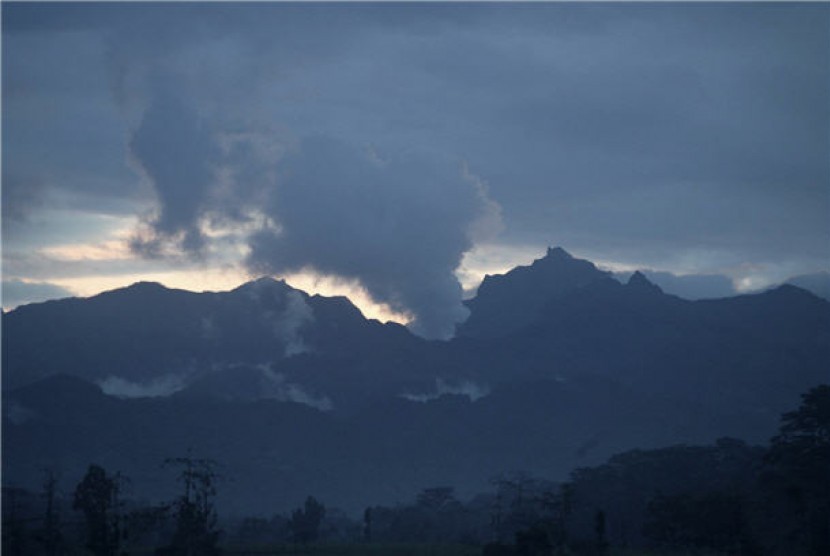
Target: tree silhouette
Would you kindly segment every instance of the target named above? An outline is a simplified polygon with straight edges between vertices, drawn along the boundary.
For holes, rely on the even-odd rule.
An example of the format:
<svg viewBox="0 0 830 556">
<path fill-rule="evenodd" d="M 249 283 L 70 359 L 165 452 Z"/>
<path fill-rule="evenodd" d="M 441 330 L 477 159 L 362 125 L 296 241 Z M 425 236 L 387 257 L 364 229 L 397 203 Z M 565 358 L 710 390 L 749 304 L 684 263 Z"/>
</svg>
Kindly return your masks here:
<svg viewBox="0 0 830 556">
<path fill-rule="evenodd" d="M 44 524 L 39 536 L 44 548 L 46 554 L 50 556 L 58 554 L 63 541 L 59 526 L 58 512 L 56 502 L 57 478 L 54 470 L 48 469 L 46 475 L 43 486 L 43 495 L 45 501 Z"/>
<path fill-rule="evenodd" d="M 830 554 L 830 385 L 820 385 L 810 390 L 802 396 L 803 402 L 797 410 L 783 415 L 779 434 L 773 438 L 766 458 L 767 462 L 785 485 L 789 497 L 795 504 L 802 519 L 812 554 Z"/>
<path fill-rule="evenodd" d="M 604 510 L 598 510 L 595 516 L 595 526 L 596 546 L 597 554 L 601 556 L 607 554 L 609 545 L 606 534 L 606 516 Z"/>
<path fill-rule="evenodd" d="M 87 473 L 77 486 L 74 494 L 73 509 L 83 512 L 86 526 L 86 547 L 96 556 L 113 556 L 117 554 L 120 543 L 120 532 L 118 511 L 118 496 L 119 486 L 117 478 L 109 476 L 103 468 L 94 464 L 89 466 Z"/>
<path fill-rule="evenodd" d="M 450 505 L 458 503 L 454 495 L 454 487 L 435 487 L 422 490 L 417 497 L 417 505 L 432 510 L 440 510 L 445 508 Z"/>
<path fill-rule="evenodd" d="M 309 496 L 306 500 L 303 508 L 298 508 L 293 512 L 289 524 L 294 542 L 298 542 L 304 544 L 315 541 L 319 535 L 319 527 L 325 514 L 325 506 L 319 502 L 314 497 Z"/>
<path fill-rule="evenodd" d="M 184 492 L 173 504 L 175 508 L 175 531 L 170 545 L 157 551 L 158 554 L 168 556 L 211 556 L 219 553 L 217 546 L 219 533 L 216 527 L 217 518 L 213 500 L 216 494 L 215 483 L 218 477 L 214 470 L 216 464 L 213 460 L 185 457 L 167 459 L 164 465 L 182 467 L 178 480 L 183 484 Z"/>
<path fill-rule="evenodd" d="M 27 491 L 21 488 L 15 487 L 3 487 L 2 491 L 3 495 L 2 506 L 2 543 L 3 553 L 15 556 L 22 556 L 25 552 L 25 545 L 26 529 L 24 524 L 24 520 L 21 515 L 22 509 L 22 504 L 21 499 L 27 495 Z"/>
<path fill-rule="evenodd" d="M 364 511 L 363 520 L 364 518 L 363 538 L 365 542 L 371 542 L 372 536 L 372 507 L 367 507 Z"/>
<path fill-rule="evenodd" d="M 652 499 L 647 510 L 648 520 L 644 526 L 644 533 L 653 540 L 665 546 L 725 551 L 742 554 L 755 554 L 756 550 L 747 530 L 744 514 L 744 500 L 740 494 L 721 491 L 717 492 L 671 495 L 673 496 L 659 495 Z"/>
</svg>

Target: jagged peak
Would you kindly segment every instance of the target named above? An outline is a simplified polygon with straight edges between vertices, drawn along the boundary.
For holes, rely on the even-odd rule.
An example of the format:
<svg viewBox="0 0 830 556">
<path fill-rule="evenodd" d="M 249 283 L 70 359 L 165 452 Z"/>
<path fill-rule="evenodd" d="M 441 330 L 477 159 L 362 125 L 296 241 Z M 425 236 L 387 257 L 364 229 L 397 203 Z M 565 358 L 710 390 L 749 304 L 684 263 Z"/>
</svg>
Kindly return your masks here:
<svg viewBox="0 0 830 556">
<path fill-rule="evenodd" d="M 657 293 L 663 293 L 662 289 L 647 278 L 641 271 L 637 270 L 632 274 L 627 283 L 627 287 L 634 288 L 643 291 L 649 291 Z"/>
<path fill-rule="evenodd" d="M 557 246 L 552 248 L 548 246 L 545 258 L 556 259 L 562 259 L 566 260 L 575 258 L 573 256 L 561 247 Z"/>
<path fill-rule="evenodd" d="M 534 260 L 530 267 L 517 267 L 517 269 L 524 268 L 561 269 L 570 269 L 581 268 L 584 270 L 597 269 L 593 262 L 575 257 L 561 247 L 548 247 L 545 256 L 538 259 Z"/>
</svg>

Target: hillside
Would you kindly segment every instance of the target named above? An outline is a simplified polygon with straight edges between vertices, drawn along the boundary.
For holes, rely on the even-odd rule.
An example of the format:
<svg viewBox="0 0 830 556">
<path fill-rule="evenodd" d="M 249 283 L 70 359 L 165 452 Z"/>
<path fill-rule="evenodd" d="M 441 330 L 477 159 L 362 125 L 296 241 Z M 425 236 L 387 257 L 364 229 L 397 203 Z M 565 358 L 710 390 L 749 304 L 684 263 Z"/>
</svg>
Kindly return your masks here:
<svg viewBox="0 0 830 556">
<path fill-rule="evenodd" d="M 509 469 L 562 479 L 575 467 L 597 464 L 622 450 L 710 442 L 725 435 L 763 443 L 774 433 L 781 413 L 796 404 L 800 393 L 825 380 L 830 353 L 830 303 L 792 285 L 759 294 L 693 302 L 666 294 L 637 272 L 624 284 L 558 248 L 539 260 L 501 276 L 488 277 L 470 304 L 471 316 L 451 342 L 427 342 L 400 326 L 367 320 L 347 299 L 312 296 L 269 278 L 255 281 L 229 292 L 196 294 L 144 282 L 87 299 L 72 299 L 25 306 L 3 316 L 3 424 L 4 484 L 38 486 L 43 467 L 54 467 L 72 481 L 93 461 L 128 474 L 150 499 L 170 488 L 158 466 L 163 459 L 190 451 L 220 461 L 229 480 L 219 491 L 227 511 L 264 512 L 291 507 L 310 493 L 356 513 L 366 501 L 394 504 L 432 485 L 453 484 L 462 494 L 480 491 L 494 475 Z"/>
</svg>

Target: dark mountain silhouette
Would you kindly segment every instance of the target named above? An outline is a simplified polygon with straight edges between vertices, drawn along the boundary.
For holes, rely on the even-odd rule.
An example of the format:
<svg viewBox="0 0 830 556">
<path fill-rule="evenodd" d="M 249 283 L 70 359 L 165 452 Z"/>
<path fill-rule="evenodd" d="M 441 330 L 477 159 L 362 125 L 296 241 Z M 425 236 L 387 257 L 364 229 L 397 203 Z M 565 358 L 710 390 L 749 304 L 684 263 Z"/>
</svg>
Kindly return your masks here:
<svg viewBox="0 0 830 556">
<path fill-rule="evenodd" d="M 457 336 L 492 337 L 517 331 L 540 318 L 546 301 L 560 297 L 590 284 L 603 283 L 614 280 L 611 274 L 599 270 L 590 262 L 574 258 L 560 247 L 548 249 L 546 256 L 533 262 L 530 266 L 520 266 L 503 275 L 486 275 L 479 288 L 476 297 L 466 303 L 471 312 L 468 319 L 458 327 Z"/>
<path fill-rule="evenodd" d="M 280 281 L 262 278 L 227 293 L 196 293 L 165 288 L 159 284 L 143 282 L 85 299 L 73 298 L 24 306 L 3 315 L 3 387 L 8 388 L 23 385 L 54 374 L 73 374 L 99 383 L 112 376 L 141 385 L 173 376 L 186 384 L 214 371 L 230 367 L 267 367 L 277 372 L 306 367 L 312 379 L 317 369 L 310 361 L 334 362 L 361 359 L 361 364 L 372 367 L 370 354 L 381 353 L 392 360 L 424 343 L 399 325 L 368 320 L 344 297 L 311 296 Z"/>
<path fill-rule="evenodd" d="M 42 466 L 58 467 L 74 479 L 93 461 L 128 474 L 150 499 L 168 488 L 157 465 L 165 458 L 190 451 L 222 461 L 233 480 L 221 490 L 226 509 L 265 513 L 298 505 L 312 486 L 325 501 L 359 511 L 361 504 L 408 500 L 427 485 L 452 484 L 462 493 L 479 491 L 499 472 L 519 469 L 559 479 L 574 467 L 596 464 L 625 449 L 711 442 L 725 435 L 763 443 L 775 432 L 779 415 L 797 403 L 801 392 L 826 380 L 830 349 L 830 303 L 796 287 L 787 285 L 760 294 L 691 302 L 663 292 L 639 272 L 625 284 L 557 247 L 532 265 L 487 278 L 470 304 L 471 316 L 451 342 L 427 342 L 412 335 L 402 326 L 366 320 L 347 299 L 312 296 L 269 278 L 248 283 L 230 292 L 195 294 L 144 282 L 87 299 L 72 299 L 25 306 L 3 315 L 3 426 L 4 482 L 37 487 Z"/>
<path fill-rule="evenodd" d="M 464 396 L 448 395 L 423 403 L 392 397 L 352 412 L 320 411 L 304 404 L 271 400 L 248 402 L 185 397 L 117 399 L 74 377 L 52 377 L 5 394 L 3 406 L 4 481 L 20 485 L 40 485 L 43 467 L 57 468 L 68 481 L 82 476 L 90 460 L 128 475 L 142 498 L 162 500 L 174 487 L 158 465 L 166 458 L 190 452 L 222 462 L 221 505 L 225 513 L 264 513 L 289 509 L 303 499 L 311 487 L 328 501 L 358 514 L 369 501 L 391 503 L 412 498 L 424 485 L 453 484 L 463 496 L 484 490 L 491 478 L 506 470 L 520 469 L 562 478 L 575 466 L 600 464 L 607 455 L 633 446 L 658 447 L 683 441 L 702 442 L 713 428 L 733 429 L 687 404 L 683 406 L 625 392 L 604 382 L 563 383 L 540 381 L 503 385 L 474 403 Z M 10 418 L 9 411 L 27 418 Z M 63 392 L 56 403 L 55 392 Z"/>
<path fill-rule="evenodd" d="M 826 379 L 830 350 L 830 303 L 790 284 L 763 293 L 722 299 L 691 301 L 665 294 L 641 273 L 635 273 L 624 286 L 587 262 L 572 258 L 560 250 L 549 250 L 546 257 L 491 280 L 470 305 L 473 314 L 458 332 L 468 343 L 488 352 L 496 370 L 490 379 L 505 375 L 509 366 L 514 379 L 518 375 L 536 378 L 548 377 L 603 376 L 643 392 L 683 398 L 715 407 L 743 409 L 750 412 L 768 414 L 771 425 L 778 414 L 798 399 L 798 393 Z M 504 309 L 513 297 L 528 296 L 531 285 L 558 283 L 559 287 L 545 286 L 536 297 L 536 305 L 521 301 L 511 313 Z M 498 314 L 509 313 L 503 326 Z"/>
<path fill-rule="evenodd" d="M 830 300 L 830 272 L 825 271 L 802 275 L 789 278 L 786 283 L 802 288 L 814 294 L 827 300 Z"/>
</svg>

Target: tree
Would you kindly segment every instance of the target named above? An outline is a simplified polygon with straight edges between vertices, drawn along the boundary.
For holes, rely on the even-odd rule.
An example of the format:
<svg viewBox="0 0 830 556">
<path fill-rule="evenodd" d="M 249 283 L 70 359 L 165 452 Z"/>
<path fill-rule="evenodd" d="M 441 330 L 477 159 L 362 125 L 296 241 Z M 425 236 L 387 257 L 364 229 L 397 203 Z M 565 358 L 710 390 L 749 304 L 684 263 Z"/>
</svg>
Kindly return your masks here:
<svg viewBox="0 0 830 556">
<path fill-rule="evenodd" d="M 454 488 L 450 487 L 435 487 L 422 490 L 417 497 L 417 505 L 423 508 L 431 510 L 441 510 L 453 505 L 457 505 L 458 503 L 454 495 Z"/>
<path fill-rule="evenodd" d="M 83 512 L 86 526 L 86 547 L 96 556 L 113 556 L 117 554 L 120 543 L 120 532 L 118 511 L 118 496 L 119 486 L 117 478 L 109 476 L 103 468 L 94 464 L 89 466 L 87 473 L 77 486 L 74 494 L 73 509 Z"/>
<path fill-rule="evenodd" d="M 364 512 L 364 522 L 363 537 L 365 542 L 371 542 L 372 536 L 372 507 L 367 507 Z"/>
<path fill-rule="evenodd" d="M 598 510 L 595 516 L 595 526 L 596 544 L 597 554 L 602 555 L 607 554 L 609 544 L 606 535 L 606 518 L 604 510 Z"/>
<path fill-rule="evenodd" d="M 542 522 L 549 522 L 554 504 L 555 493 L 553 484 L 530 476 L 521 472 L 500 475 L 491 481 L 496 487 L 496 501 L 492 522 L 496 535 L 496 540 L 502 542 L 518 531 L 530 528 Z"/>
<path fill-rule="evenodd" d="M 298 508 L 293 512 L 289 525 L 292 532 L 293 541 L 305 544 L 317 540 L 319 533 L 319 528 L 326 511 L 324 505 L 319 502 L 313 497 L 309 496 L 306 500 L 303 508 Z"/>
<path fill-rule="evenodd" d="M 27 491 L 21 488 L 15 487 L 2 487 L 2 546 L 5 554 L 9 554 L 13 556 L 21 556 L 26 553 L 25 548 L 26 529 L 23 521 L 25 521 L 21 515 L 23 505 L 21 500 L 27 496 Z"/>
<path fill-rule="evenodd" d="M 734 552 L 741 554 L 754 554 L 755 550 L 747 529 L 744 516 L 744 501 L 741 494 L 717 491 L 716 492 L 672 495 L 657 495 L 650 501 L 647 512 L 648 520 L 644 526 L 644 533 L 653 540 L 662 545 L 673 548 L 690 548 Z"/>
<path fill-rule="evenodd" d="M 218 477 L 214 470 L 216 464 L 213 460 L 184 457 L 165 460 L 165 465 L 182 467 L 178 480 L 183 484 L 184 492 L 173 504 L 175 511 L 175 531 L 170 545 L 156 552 L 168 556 L 211 556 L 219 553 L 217 546 L 219 533 L 216 527 L 217 518 L 213 500 L 216 494 L 215 483 Z"/>
<path fill-rule="evenodd" d="M 43 495 L 45 499 L 45 503 L 44 525 L 40 535 L 40 539 L 44 547 L 46 554 L 52 556 L 59 552 L 62 541 L 62 537 L 60 532 L 57 507 L 56 506 L 56 498 L 57 478 L 53 470 L 47 470 L 43 488 Z"/>
<path fill-rule="evenodd" d="M 788 497 L 801 516 L 801 524 L 812 554 L 830 554 L 830 385 L 820 385 L 810 390 L 802 396 L 803 402 L 797 410 L 783 415 L 779 433 L 772 440 L 765 459 L 784 487 Z"/>
<path fill-rule="evenodd" d="M 798 471 L 802 478 L 826 486 L 830 480 L 830 385 L 820 385 L 810 390 L 802 396 L 803 401 L 798 410 L 786 413 L 782 416 L 779 434 L 772 439 L 770 449 L 767 455 L 767 460 L 776 465 Z"/>
</svg>

